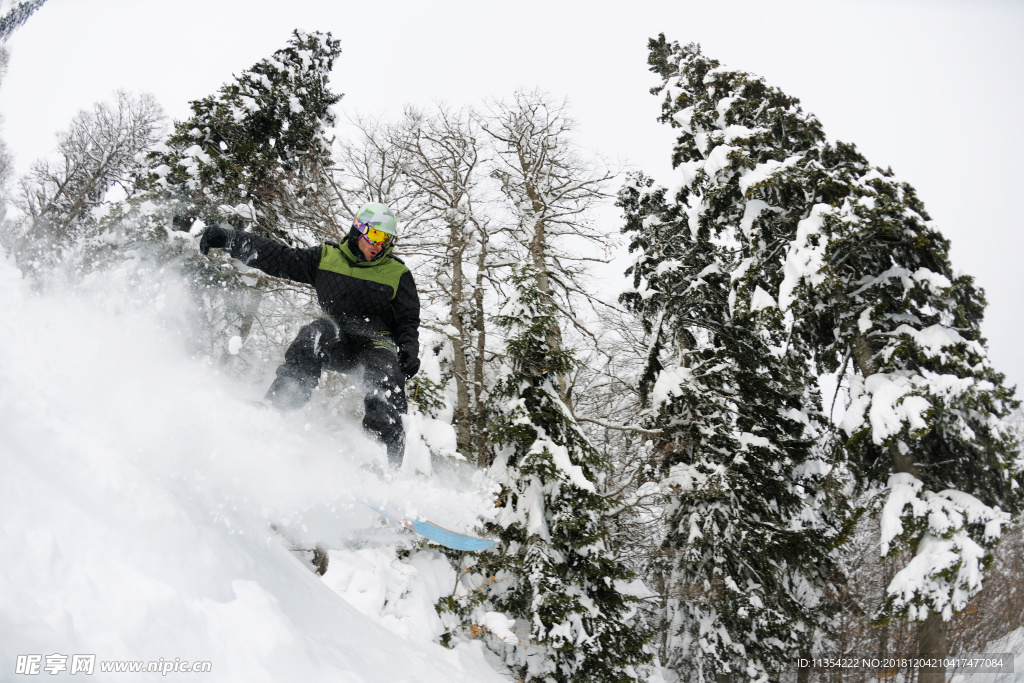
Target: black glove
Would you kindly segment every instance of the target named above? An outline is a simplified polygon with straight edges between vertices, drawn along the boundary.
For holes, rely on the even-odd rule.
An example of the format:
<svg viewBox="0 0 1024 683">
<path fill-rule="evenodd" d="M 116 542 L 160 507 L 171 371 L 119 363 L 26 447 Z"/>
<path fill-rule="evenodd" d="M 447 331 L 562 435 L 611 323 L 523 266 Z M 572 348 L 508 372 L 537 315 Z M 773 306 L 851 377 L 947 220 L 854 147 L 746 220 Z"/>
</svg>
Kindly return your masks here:
<svg viewBox="0 0 1024 683">
<path fill-rule="evenodd" d="M 234 237 L 236 231 L 221 224 L 215 224 L 207 228 L 202 235 L 199 246 L 200 252 L 206 256 L 210 248 L 219 248 L 217 249 L 229 248 Z"/>
<path fill-rule="evenodd" d="M 421 364 L 420 359 L 416 356 L 411 355 L 402 349 L 399 354 L 400 367 L 406 379 L 410 379 L 417 374 Z"/>
</svg>

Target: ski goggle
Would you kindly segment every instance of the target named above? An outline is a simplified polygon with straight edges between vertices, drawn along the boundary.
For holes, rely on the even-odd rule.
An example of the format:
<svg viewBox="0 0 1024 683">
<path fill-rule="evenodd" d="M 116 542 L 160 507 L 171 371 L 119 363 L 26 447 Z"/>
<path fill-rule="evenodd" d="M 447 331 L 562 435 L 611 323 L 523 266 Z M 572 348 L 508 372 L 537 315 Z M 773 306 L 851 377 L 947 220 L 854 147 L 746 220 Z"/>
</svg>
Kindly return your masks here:
<svg viewBox="0 0 1024 683">
<path fill-rule="evenodd" d="M 387 245 L 392 240 L 394 236 L 360 221 L 356 218 L 353 222 L 353 224 L 361 234 L 361 237 L 371 244 L 380 245 Z"/>
</svg>

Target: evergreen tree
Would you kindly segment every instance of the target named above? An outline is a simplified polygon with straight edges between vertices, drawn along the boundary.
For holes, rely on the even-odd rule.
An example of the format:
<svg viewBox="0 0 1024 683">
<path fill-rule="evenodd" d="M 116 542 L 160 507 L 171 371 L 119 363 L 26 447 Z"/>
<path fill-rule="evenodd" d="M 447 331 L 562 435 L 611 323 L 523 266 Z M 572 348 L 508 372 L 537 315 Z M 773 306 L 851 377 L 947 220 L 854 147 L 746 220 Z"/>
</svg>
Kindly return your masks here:
<svg viewBox="0 0 1024 683">
<path fill-rule="evenodd" d="M 920 655 L 946 655 L 945 624 L 980 590 L 996 544 L 1020 508 L 1024 468 L 1017 439 L 1007 420 L 1018 404 L 1002 375 L 991 367 L 980 329 L 986 300 L 969 275 L 955 274 L 948 258 L 949 243 L 933 226 L 913 188 L 886 170 L 873 168 L 850 146 L 839 144 L 821 149 L 822 170 L 811 175 L 809 189 L 824 186 L 831 190 L 807 194 L 815 199 L 807 217 L 799 223 L 787 250 L 786 275 L 778 296 L 796 318 L 795 334 L 819 348 L 826 367 L 853 363 L 858 373 L 851 379 L 851 400 L 840 428 L 847 436 L 846 453 L 860 491 L 880 495 L 882 555 L 905 549 L 914 557 L 891 580 L 879 622 L 902 616 L 918 622 Z M 922 673 L 922 681 L 945 681 L 945 667 Z"/>
<path fill-rule="evenodd" d="M 320 234 L 336 234 L 338 226 L 333 223 L 332 198 L 326 193 L 330 183 L 331 151 L 325 128 L 335 123 L 331 107 L 341 98 L 329 89 L 328 81 L 335 58 L 340 54 L 340 43 L 328 34 L 294 31 L 288 45 L 244 72 L 213 95 L 191 103 L 193 116 L 177 124 L 164 149 L 151 155 L 150 186 L 155 195 L 175 203 L 175 227 L 187 230 L 196 218 L 208 223 L 225 221 L 241 227 L 251 224 L 259 231 L 293 243 L 316 242 Z"/>
<path fill-rule="evenodd" d="M 813 363 L 816 373 L 845 373 L 851 359 L 856 369 L 836 462 L 850 467 L 859 494 L 881 494 L 883 554 L 898 548 L 910 550 L 915 557 L 891 582 L 881 620 L 903 615 L 922 623 L 919 645 L 923 654 L 943 653 L 942 626 L 979 589 L 993 546 L 1012 512 L 1019 510 L 1022 474 L 1016 441 L 1004 420 L 1018 403 L 988 362 L 980 328 L 985 299 L 969 277 L 952 273 L 946 240 L 935 230 L 911 186 L 894 178 L 891 171 L 871 167 L 852 145 L 827 142 L 816 118 L 802 111 L 797 101 L 749 74 L 730 70 L 703 56 L 698 46 L 670 44 L 662 36 L 651 42 L 650 67 L 662 77 L 663 119 L 681 131 L 672 158 L 684 182 L 673 210 L 685 215 L 696 238 L 704 228 L 730 233 L 719 242 L 748 258 L 728 277 L 738 285 L 728 303 L 731 312 L 760 309 L 773 312 L 787 329 L 786 352 Z"/>
<path fill-rule="evenodd" d="M 205 319 L 202 347 L 213 356 L 226 357 L 226 338 L 239 335 L 254 359 L 266 358 L 265 350 L 284 342 L 295 328 L 280 324 L 298 315 L 308 316 L 316 307 L 308 288 L 279 281 L 271 288 L 269 277 L 245 272 L 227 259 L 198 258 L 185 240 L 167 239 L 170 231 L 189 230 L 198 218 L 205 223 L 226 222 L 240 229 L 251 229 L 294 246 L 310 246 L 326 239 L 339 239 L 348 230 L 350 219 L 339 221 L 338 198 L 333 190 L 331 150 L 328 129 L 335 121 L 331 108 L 341 98 L 330 90 L 328 81 L 335 58 L 340 54 L 339 42 L 326 33 L 294 31 L 285 48 L 260 61 L 209 96 L 191 103 L 192 117 L 177 123 L 165 143 L 148 157 L 149 171 L 143 192 L 136 195 L 118 220 L 157 241 L 165 239 L 166 259 L 180 258 L 187 278 L 194 284 L 197 305 Z M 259 316 L 276 316 L 274 325 L 254 325 Z M 251 344 L 248 340 L 252 329 L 261 329 L 260 339 Z"/>
<path fill-rule="evenodd" d="M 839 578 L 831 548 L 842 532 L 845 513 L 819 442 L 827 426 L 814 376 L 802 348 L 792 345 L 789 320 L 772 297 L 783 277 L 778 230 L 794 197 L 782 192 L 772 208 L 758 196 L 748 196 L 746 170 L 779 157 L 781 140 L 797 147 L 813 139 L 820 126 L 800 111 L 795 100 L 702 57 L 696 47 L 668 46 L 663 37 L 651 43 L 650 67 L 664 80 L 653 92 L 666 94 L 662 120 L 682 130 L 671 158 L 680 182 L 672 193 L 646 178 L 635 175 L 619 195 L 635 260 L 630 270 L 634 288 L 621 300 L 643 320 L 650 339 L 647 369 L 641 385 L 654 410 L 650 426 L 661 427 L 662 485 L 670 499 L 664 561 L 654 565 L 666 592 L 668 635 L 664 655 L 667 664 L 696 680 L 735 675 L 757 680 L 774 678 L 819 646 L 829 627 L 829 613 L 822 601 L 829 583 Z M 737 82 L 729 90 L 716 80 L 721 73 Z M 747 99 L 740 97 L 740 87 L 750 87 Z M 740 111 L 758 120 L 741 119 Z"/>
<path fill-rule="evenodd" d="M 623 295 L 622 300 L 642 321 L 651 341 L 642 390 L 653 411 L 647 426 L 662 430 L 656 441 L 662 490 L 668 497 L 662 558 L 654 562 L 652 582 L 665 592 L 663 664 L 691 681 L 714 681 L 720 676 L 759 680 L 777 679 L 802 654 L 809 654 L 829 626 L 822 595 L 837 570 L 828 546 L 839 533 L 826 487 L 829 468 L 814 450 L 822 419 L 817 388 L 803 358 L 786 349 L 786 330 L 779 311 L 769 304 L 758 284 L 747 282 L 753 259 L 727 228 L 695 219 L 685 203 L 669 202 L 665 192 L 640 175 L 624 188 L 620 196 L 636 261 L 630 269 L 635 289 Z M 680 190 L 683 202 L 696 187 Z"/>
<path fill-rule="evenodd" d="M 623 592 L 632 575 L 610 554 L 606 542 L 606 526 L 603 517 L 613 503 L 599 494 L 597 484 L 606 465 L 585 438 L 559 396 L 559 377 L 568 372 L 574 361 L 570 351 L 550 347 L 552 328 L 557 326 L 558 312 L 540 286 L 533 265 L 522 265 L 512 276 L 513 291 L 496 320 L 507 333 L 508 372 L 495 388 L 492 430 L 496 448 L 494 468 L 502 488 L 495 531 L 501 540 L 499 550 L 472 569 L 484 582 L 467 610 L 469 620 L 481 624 L 488 607 L 516 619 L 519 642 L 508 638 L 498 647 L 519 681 L 635 681 L 641 677 L 640 667 L 650 659 L 645 647 L 648 635 L 632 622 L 638 598 Z"/>
</svg>

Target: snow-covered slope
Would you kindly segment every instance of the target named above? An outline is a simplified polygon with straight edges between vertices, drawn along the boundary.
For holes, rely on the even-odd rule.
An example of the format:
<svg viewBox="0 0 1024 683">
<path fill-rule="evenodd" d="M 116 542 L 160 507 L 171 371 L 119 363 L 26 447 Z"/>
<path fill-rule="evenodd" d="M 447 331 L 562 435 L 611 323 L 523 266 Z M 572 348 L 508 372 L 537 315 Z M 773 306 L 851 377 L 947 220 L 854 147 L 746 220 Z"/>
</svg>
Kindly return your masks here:
<svg viewBox="0 0 1024 683">
<path fill-rule="evenodd" d="M 477 641 L 446 649 L 433 642 L 442 629 L 432 603 L 455 587 L 455 574 L 441 554 L 424 549 L 402 563 L 395 559 L 394 546 L 416 541 L 355 501 L 360 494 L 386 499 L 466 530 L 483 499 L 480 483 L 455 472 L 436 473 L 429 479 L 407 472 L 384 484 L 358 466 L 383 454 L 356 426 L 319 424 L 313 411 L 284 415 L 250 406 L 254 388 L 234 383 L 182 351 L 187 300 L 181 289 L 148 274 L 140 280 L 130 264 L 70 293 L 34 295 L 10 260 L 0 254 L 0 681 L 38 679 L 16 673 L 38 661 L 42 678 L 79 680 L 66 669 L 50 676 L 47 661 L 71 667 L 74 655 L 95 655 L 93 680 L 340 681 L 500 681 Z M 102 674 L 101 665 L 117 661 L 210 662 L 210 674 Z M 330 571 L 321 579 L 288 544 L 310 547 L 318 541 L 332 549 Z"/>
</svg>

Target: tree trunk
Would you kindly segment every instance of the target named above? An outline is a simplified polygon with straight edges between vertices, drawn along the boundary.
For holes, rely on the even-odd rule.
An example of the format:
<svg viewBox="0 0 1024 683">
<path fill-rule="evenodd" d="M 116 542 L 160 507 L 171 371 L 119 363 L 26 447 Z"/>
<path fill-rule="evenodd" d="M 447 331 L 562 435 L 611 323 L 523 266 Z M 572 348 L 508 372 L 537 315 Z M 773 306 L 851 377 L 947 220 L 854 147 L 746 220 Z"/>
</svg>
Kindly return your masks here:
<svg viewBox="0 0 1024 683">
<path fill-rule="evenodd" d="M 533 265 L 537 269 L 538 289 L 547 296 L 554 297 L 547 268 L 546 254 L 546 227 L 543 218 L 537 218 L 534 225 L 534 234 L 530 245 L 530 249 Z M 550 329 L 546 341 L 551 352 L 559 352 L 564 348 L 560 329 L 556 322 Z M 573 411 L 571 400 L 567 385 L 567 377 L 560 376 L 556 379 L 560 398 L 572 414 Z M 536 191 L 528 187 L 528 194 L 533 202 L 535 211 L 542 210 L 542 206 L 536 197 Z"/>
<path fill-rule="evenodd" d="M 471 345 L 471 340 L 467 339 L 464 316 L 464 291 L 463 256 L 465 241 L 464 226 L 454 222 L 450 224 L 449 251 L 452 268 L 451 276 L 452 280 L 450 314 L 451 325 L 458 331 L 457 339 L 453 341 L 453 360 L 457 403 L 454 416 L 457 444 L 457 451 L 467 457 L 471 451 L 471 422 L 469 389 L 467 385 L 468 371 L 466 348 Z"/>
<path fill-rule="evenodd" d="M 876 373 L 878 368 L 874 357 L 874 353 L 870 343 L 864 335 L 857 335 L 852 339 L 851 351 L 854 361 L 862 376 L 866 378 Z"/>
<path fill-rule="evenodd" d="M 477 272 L 473 296 L 475 309 L 474 321 L 476 338 L 476 352 L 474 361 L 473 384 L 473 416 L 476 427 L 477 465 L 483 468 L 490 466 L 490 447 L 487 430 L 487 414 L 485 407 L 484 381 L 486 342 L 486 320 L 484 306 L 484 294 L 486 263 L 488 252 L 488 236 L 485 230 L 480 229 L 480 250 L 477 257 Z"/>
<path fill-rule="evenodd" d="M 810 678 L 812 670 L 810 666 L 803 666 L 798 667 L 796 677 L 797 683 L 810 683 Z M 802 648 L 800 654 L 800 658 L 806 660 L 810 659 L 810 651 L 806 648 Z"/>
<path fill-rule="evenodd" d="M 924 660 L 934 660 L 934 666 L 922 666 L 919 670 L 919 683 L 946 683 L 946 669 L 942 660 L 948 655 L 947 626 L 940 613 L 931 611 L 925 621 L 918 624 L 918 656 Z"/>
</svg>

